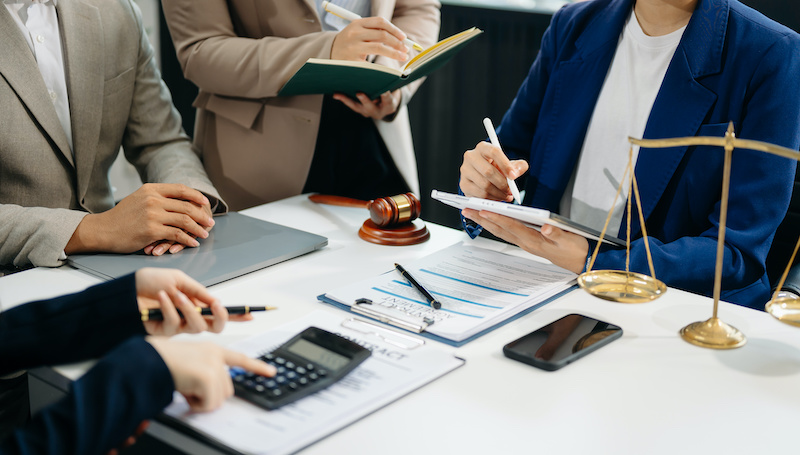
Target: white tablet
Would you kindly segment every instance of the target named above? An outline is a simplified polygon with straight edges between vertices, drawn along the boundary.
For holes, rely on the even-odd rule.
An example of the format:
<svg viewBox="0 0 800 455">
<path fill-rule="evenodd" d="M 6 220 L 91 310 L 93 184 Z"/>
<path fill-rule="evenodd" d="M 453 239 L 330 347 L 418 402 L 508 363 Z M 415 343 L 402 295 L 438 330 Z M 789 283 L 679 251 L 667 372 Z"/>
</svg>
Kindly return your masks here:
<svg viewBox="0 0 800 455">
<path fill-rule="evenodd" d="M 486 210 L 516 219 L 538 230 L 545 223 L 596 241 L 600 238 L 600 232 L 596 230 L 578 223 L 547 210 L 511 204 L 505 202 L 469 197 L 434 190 L 430 193 L 432 198 L 451 206 L 461 209 L 468 208 L 478 210 Z M 625 247 L 625 241 L 613 236 L 609 236 L 607 232 L 603 239 L 604 243 Z"/>
</svg>

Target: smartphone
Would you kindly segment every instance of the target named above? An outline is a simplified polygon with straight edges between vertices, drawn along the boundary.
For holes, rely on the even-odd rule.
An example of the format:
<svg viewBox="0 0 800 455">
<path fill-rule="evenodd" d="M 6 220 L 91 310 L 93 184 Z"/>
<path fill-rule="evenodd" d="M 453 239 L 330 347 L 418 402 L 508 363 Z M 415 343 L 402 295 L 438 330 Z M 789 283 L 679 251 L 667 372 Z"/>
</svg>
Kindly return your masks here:
<svg viewBox="0 0 800 455">
<path fill-rule="evenodd" d="M 578 314 L 569 314 L 508 344 L 503 347 L 503 352 L 506 357 L 549 371 L 557 370 L 595 350 L 621 337 L 623 332 L 621 328 L 615 325 L 586 316 Z"/>
</svg>

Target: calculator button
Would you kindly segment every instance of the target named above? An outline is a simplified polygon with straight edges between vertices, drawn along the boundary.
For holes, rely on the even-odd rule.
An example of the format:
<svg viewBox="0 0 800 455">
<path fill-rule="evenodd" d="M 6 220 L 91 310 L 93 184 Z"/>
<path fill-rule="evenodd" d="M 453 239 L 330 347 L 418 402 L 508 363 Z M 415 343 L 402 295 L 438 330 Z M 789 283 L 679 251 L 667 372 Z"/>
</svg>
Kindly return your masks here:
<svg viewBox="0 0 800 455">
<path fill-rule="evenodd" d="M 255 382 L 258 384 L 264 384 L 267 380 L 267 378 L 263 376 L 259 376 L 255 378 Z"/>
<path fill-rule="evenodd" d="M 289 382 L 287 385 L 288 388 L 292 390 L 296 390 L 299 387 L 297 383 L 293 382 Z"/>
<path fill-rule="evenodd" d="M 284 366 L 280 366 L 276 368 L 276 374 L 280 375 L 286 372 L 286 368 Z"/>
<path fill-rule="evenodd" d="M 276 357 L 274 360 L 276 364 L 281 365 L 287 364 L 286 363 L 286 359 L 285 359 L 281 357 Z"/>
<path fill-rule="evenodd" d="M 264 385 L 268 388 L 272 389 L 277 387 L 277 382 L 274 380 L 268 380 Z"/>
<path fill-rule="evenodd" d="M 266 391 L 266 387 L 260 384 L 257 384 L 254 388 L 255 391 L 259 393 L 262 393 Z"/>
<path fill-rule="evenodd" d="M 255 382 L 249 379 L 248 379 L 244 381 L 243 385 L 248 388 L 252 388 L 255 386 Z"/>
<path fill-rule="evenodd" d="M 301 367 L 297 367 L 295 370 L 298 374 L 303 375 L 307 373 L 307 371 L 305 368 Z"/>
<path fill-rule="evenodd" d="M 314 381 L 315 381 L 320 378 L 319 377 L 316 373 L 310 373 L 308 376 L 309 380 Z"/>
<path fill-rule="evenodd" d="M 282 376 L 278 376 L 274 378 L 277 384 L 285 384 L 287 381 L 286 377 Z"/>
<path fill-rule="evenodd" d="M 284 393 L 279 389 L 275 389 L 273 390 L 272 391 L 272 395 L 275 397 L 281 396 Z"/>
<path fill-rule="evenodd" d="M 238 375 L 233 377 L 233 381 L 237 383 L 240 383 L 244 382 L 245 379 L 243 375 Z"/>
<path fill-rule="evenodd" d="M 289 361 L 288 361 L 285 366 L 290 369 L 295 369 L 296 365 L 293 362 Z"/>
<path fill-rule="evenodd" d="M 271 361 L 275 359 L 275 357 L 273 354 L 269 353 L 261 357 L 265 361 Z"/>
<path fill-rule="evenodd" d="M 309 382 L 309 381 L 306 377 L 302 377 L 297 381 L 299 385 L 304 386 L 308 384 Z"/>
<path fill-rule="evenodd" d="M 309 371 L 311 371 L 315 369 L 315 366 L 313 364 L 309 363 L 304 367 Z"/>
<path fill-rule="evenodd" d="M 317 372 L 317 374 L 321 377 L 325 377 L 327 375 L 327 371 L 323 369 L 319 369 Z"/>
<path fill-rule="evenodd" d="M 297 378 L 299 376 L 293 371 L 288 371 L 290 372 L 286 373 L 286 378 L 290 380 L 293 380 Z"/>
</svg>

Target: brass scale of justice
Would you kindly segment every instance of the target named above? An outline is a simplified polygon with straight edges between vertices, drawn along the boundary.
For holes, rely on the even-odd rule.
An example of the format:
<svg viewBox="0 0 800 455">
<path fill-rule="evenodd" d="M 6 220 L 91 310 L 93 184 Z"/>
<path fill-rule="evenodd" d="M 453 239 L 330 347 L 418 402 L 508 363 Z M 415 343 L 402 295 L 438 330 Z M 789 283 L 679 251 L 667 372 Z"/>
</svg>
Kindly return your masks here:
<svg viewBox="0 0 800 455">
<path fill-rule="evenodd" d="M 666 286 L 656 278 L 643 216 L 637 181 L 633 171 L 631 147 L 628 163 L 600 237 L 604 238 L 615 205 L 623 186 L 627 184 L 627 217 L 626 266 L 625 271 L 613 270 L 591 270 L 602 242 L 598 242 L 585 272 L 578 277 L 578 285 L 594 296 L 607 300 L 623 303 L 642 303 L 654 300 L 666 292 Z M 769 153 L 800 162 L 800 153 L 787 148 L 764 142 L 735 138 L 732 121 L 724 137 L 693 137 L 658 139 L 642 139 L 628 138 L 631 144 L 649 148 L 661 148 L 698 145 L 720 146 L 724 148 L 724 160 L 720 217 L 713 294 L 713 314 L 710 319 L 689 324 L 680 330 L 680 335 L 685 341 L 698 346 L 715 349 L 731 349 L 743 346 L 747 342 L 743 332 L 717 318 L 720 293 L 732 155 L 735 147 Z M 765 307 L 766 311 L 781 322 L 800 327 L 800 298 L 778 296 L 800 247 L 799 237 L 788 264 L 779 281 L 777 289 Z M 635 197 L 651 276 L 629 271 L 631 207 L 632 192 Z"/>
</svg>

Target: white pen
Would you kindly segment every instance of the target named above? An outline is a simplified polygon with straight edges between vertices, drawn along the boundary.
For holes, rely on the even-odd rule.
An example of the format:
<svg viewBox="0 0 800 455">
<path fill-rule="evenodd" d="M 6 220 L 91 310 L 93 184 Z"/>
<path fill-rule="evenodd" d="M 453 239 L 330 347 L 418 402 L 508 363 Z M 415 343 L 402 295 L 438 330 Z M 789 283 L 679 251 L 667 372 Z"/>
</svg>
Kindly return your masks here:
<svg viewBox="0 0 800 455">
<path fill-rule="evenodd" d="M 491 120 L 487 117 L 483 121 L 486 131 L 490 139 L 492 145 L 498 148 L 502 151 L 496 132 L 494 128 Z M 516 184 L 512 179 L 507 177 L 507 183 L 511 190 L 513 196 L 516 203 L 521 205 L 522 204 L 520 193 Z"/>
<path fill-rule="evenodd" d="M 323 1 L 322 6 L 324 10 L 336 16 L 348 21 L 354 21 L 362 18 L 362 17 L 346 9 L 331 3 L 328 1 Z M 412 48 L 418 51 L 422 51 L 423 50 L 422 46 L 407 38 L 403 42 L 407 47 Z"/>
</svg>

